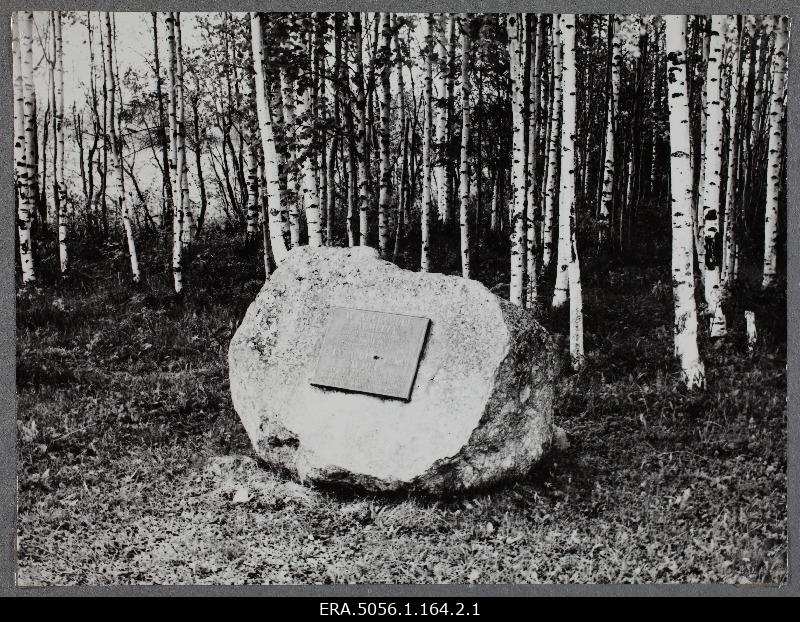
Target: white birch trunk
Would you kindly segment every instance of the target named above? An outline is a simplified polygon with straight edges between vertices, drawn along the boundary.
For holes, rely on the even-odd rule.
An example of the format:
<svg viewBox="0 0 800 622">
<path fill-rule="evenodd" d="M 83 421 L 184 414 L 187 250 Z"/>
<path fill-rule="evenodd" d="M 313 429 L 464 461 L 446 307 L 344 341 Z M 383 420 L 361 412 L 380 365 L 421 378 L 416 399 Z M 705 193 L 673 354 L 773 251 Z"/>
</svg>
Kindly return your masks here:
<svg viewBox="0 0 800 622">
<path fill-rule="evenodd" d="M 471 256 L 469 222 L 470 178 L 469 157 L 470 115 L 470 94 L 469 53 L 470 49 L 469 20 L 468 14 L 462 13 L 459 20 L 462 55 L 461 79 L 462 121 L 460 162 L 460 210 L 459 215 L 462 274 L 463 278 L 471 278 Z"/>
<path fill-rule="evenodd" d="M 567 272 L 569 293 L 570 355 L 573 368 L 578 371 L 584 364 L 582 293 L 576 235 L 576 169 L 578 162 L 576 148 L 577 116 L 576 112 L 577 96 L 577 75 L 575 43 L 576 39 L 576 22 L 574 14 L 560 14 L 559 19 L 559 30 L 562 49 L 563 114 L 561 145 L 559 212 L 559 221 L 565 223 L 565 235 L 567 239 Z M 561 257 L 559 257 L 559 270 L 561 263 Z"/>
<path fill-rule="evenodd" d="M 27 171 L 27 189 L 29 206 L 28 211 L 30 219 L 35 218 L 37 205 L 38 191 L 37 140 L 36 107 L 36 93 L 34 79 L 33 48 L 33 27 L 32 25 L 29 38 L 23 29 L 22 66 L 24 82 L 25 150 L 25 159 Z M 54 158 L 54 171 L 59 167 L 59 160 Z M 62 147 L 63 145 L 63 130 L 62 132 Z M 63 165 L 61 169 L 63 175 Z"/>
<path fill-rule="evenodd" d="M 561 155 L 559 165 L 560 185 L 558 201 L 558 237 L 556 271 L 556 277 L 552 305 L 554 309 L 562 307 L 568 301 L 569 277 L 569 266 L 571 254 L 570 217 L 571 202 L 575 200 L 574 175 L 574 136 L 568 136 L 567 103 L 566 66 L 564 62 L 563 53 L 564 46 L 561 40 L 564 33 L 561 32 L 562 21 L 559 16 L 559 24 L 557 34 L 560 49 L 562 82 L 561 89 L 562 108 L 561 115 L 563 119 L 560 135 L 561 139 L 559 147 Z M 570 67 L 573 92 L 575 89 L 575 66 Z M 575 132 L 574 109 L 571 114 L 573 115 L 571 131 Z M 573 101 L 568 105 L 575 107 L 574 94 Z M 565 189 L 568 194 L 564 197 Z M 566 165 L 569 170 L 564 170 Z M 571 183 L 571 188 L 566 187 Z"/>
<path fill-rule="evenodd" d="M 448 115 L 447 80 L 449 69 L 447 63 L 448 57 L 446 35 L 449 30 L 454 16 L 442 13 L 440 16 L 439 25 L 436 29 L 436 53 L 438 61 L 438 69 L 434 81 L 436 101 L 435 108 L 436 112 L 435 159 L 435 175 L 437 186 L 437 204 L 439 220 L 444 223 L 448 222 L 449 172 L 447 164 L 447 137 Z"/>
<path fill-rule="evenodd" d="M 703 237 L 704 229 L 703 223 L 704 203 L 705 197 L 704 193 L 706 169 L 706 141 L 708 105 L 707 87 L 708 63 L 710 55 L 711 31 L 710 18 L 706 17 L 703 32 L 702 62 L 706 70 L 706 74 L 701 91 L 701 110 L 700 117 L 701 121 L 699 153 L 700 165 L 698 189 L 693 205 L 693 233 L 698 264 L 701 268 L 700 273 L 701 279 L 705 285 L 705 271 L 703 267 L 705 263 L 705 245 Z M 705 291 L 701 294 L 705 297 Z"/>
<path fill-rule="evenodd" d="M 680 362 L 683 378 L 689 388 L 705 386 L 705 372 L 697 344 L 697 314 L 694 293 L 693 223 L 691 217 L 693 198 L 692 169 L 690 155 L 690 140 L 689 107 L 686 68 L 686 43 L 687 17 L 682 15 L 665 15 L 668 81 L 668 102 L 669 106 L 672 231 L 672 272 L 675 321 L 674 326 L 675 352 Z"/>
<path fill-rule="evenodd" d="M 296 132 L 294 93 L 293 87 L 287 76 L 285 69 L 280 67 L 280 87 L 282 106 L 284 136 L 287 144 L 290 157 L 296 162 L 299 156 L 298 150 L 294 147 L 297 143 L 295 136 Z M 291 246 L 294 247 L 300 244 L 300 202 L 302 194 L 302 180 L 295 167 L 291 169 L 287 182 L 293 194 L 292 200 L 289 202 L 288 213 Z"/>
<path fill-rule="evenodd" d="M 181 112 L 176 74 L 177 63 L 175 13 L 170 12 L 165 14 L 165 20 L 168 39 L 168 83 L 170 96 L 169 107 L 171 138 L 170 150 L 171 154 L 171 182 L 173 190 L 173 228 L 172 261 L 173 283 L 176 294 L 181 294 L 183 287 L 183 244 L 182 240 L 183 234 L 182 185 L 182 171 L 184 167 L 182 152 L 179 145 L 180 125 L 179 120 Z"/>
<path fill-rule="evenodd" d="M 599 237 L 601 245 L 607 242 L 610 228 L 610 220 L 614 197 L 615 140 L 615 130 L 620 84 L 621 48 L 621 43 L 619 35 L 619 21 L 615 14 L 614 18 L 609 18 L 609 28 L 612 32 L 611 69 L 611 82 L 612 90 L 609 96 L 606 120 L 605 151 L 605 157 L 603 173 L 603 184 L 599 220 Z"/>
<path fill-rule="evenodd" d="M 258 233 L 259 199 L 259 183 L 258 160 L 250 144 L 245 144 L 245 167 L 247 171 L 248 201 L 246 216 L 246 237 L 248 241 L 252 241 L 257 237 Z"/>
<path fill-rule="evenodd" d="M 178 116 L 179 128 L 179 149 L 183 150 L 180 186 L 181 217 L 182 221 L 181 244 L 185 250 L 194 238 L 195 225 L 189 197 L 188 178 L 188 159 L 186 151 L 185 98 L 185 89 L 181 23 L 180 22 L 180 12 L 175 12 L 175 35 L 177 56 L 176 63 L 176 77 L 178 85 L 180 112 Z"/>
<path fill-rule="evenodd" d="M 60 269 L 62 274 L 67 273 L 69 266 L 68 241 L 68 216 L 66 187 L 64 175 L 64 149 L 65 143 L 63 122 L 64 118 L 64 76 L 62 26 L 62 17 L 60 11 L 55 11 L 53 18 L 54 27 L 55 97 L 56 107 L 55 111 L 56 127 L 56 135 L 54 139 L 57 144 L 57 157 L 54 163 L 54 167 L 57 172 L 53 179 L 57 179 L 58 202 L 59 209 L 58 216 L 58 234 Z"/>
<path fill-rule="evenodd" d="M 301 160 L 302 193 L 308 232 L 308 242 L 309 246 L 317 247 L 322 246 L 322 232 L 320 216 L 320 205 L 317 182 L 317 164 L 316 157 L 312 149 L 313 133 L 313 115 L 311 99 L 311 84 L 303 85 L 305 69 L 299 66 L 297 84 L 302 90 L 297 96 L 297 114 L 298 120 L 302 127 L 297 140 L 299 151 L 298 156 Z"/>
<path fill-rule="evenodd" d="M 33 16 L 32 12 L 12 12 L 12 42 L 14 85 L 14 131 L 15 135 L 14 150 L 16 181 L 16 190 L 18 194 L 17 222 L 23 286 L 36 281 L 33 258 L 31 232 L 31 213 L 33 209 L 28 168 L 26 144 L 29 136 L 32 136 L 32 119 L 28 113 L 27 102 L 29 95 L 26 83 L 32 84 L 32 65 L 23 61 L 27 55 L 26 51 L 32 44 L 32 32 Z"/>
<path fill-rule="evenodd" d="M 737 195 L 737 181 L 739 150 L 739 137 L 738 114 L 740 83 L 741 84 L 739 63 L 740 57 L 740 38 L 737 23 L 737 16 L 733 15 L 728 18 L 728 39 L 732 48 L 730 56 L 730 80 L 728 94 L 728 151 L 726 191 L 724 203 L 724 228 L 721 276 L 721 285 L 723 293 L 730 289 L 732 282 L 737 214 L 737 209 L 735 199 Z"/>
<path fill-rule="evenodd" d="M 167 195 L 165 200 L 169 202 L 167 208 L 172 213 L 174 219 L 177 215 L 175 197 L 180 195 L 180 191 L 177 185 L 177 177 L 176 173 L 177 157 L 176 123 L 175 114 L 175 86 L 174 27 L 171 13 L 163 13 L 168 43 L 168 60 L 167 64 L 168 82 L 168 102 L 167 106 L 168 114 L 169 144 L 169 158 L 168 162 L 171 192 Z"/>
<path fill-rule="evenodd" d="M 772 86 L 770 92 L 768 125 L 769 132 L 766 193 L 764 254 L 762 287 L 767 288 L 775 285 L 777 274 L 777 249 L 779 201 L 781 190 L 781 178 L 784 131 L 783 119 L 785 112 L 784 104 L 788 43 L 788 16 L 775 16 L 775 44 L 772 63 Z"/>
<path fill-rule="evenodd" d="M 746 335 L 748 351 L 753 352 L 756 345 L 758 336 L 757 331 L 755 313 L 751 310 L 746 310 L 744 313 L 746 325 Z"/>
<path fill-rule="evenodd" d="M 271 251 L 277 265 L 286 257 L 287 249 L 283 234 L 281 207 L 283 203 L 280 184 L 279 165 L 279 160 L 275 143 L 272 114 L 265 90 L 262 25 L 260 15 L 255 12 L 250 13 L 252 54 L 255 73 L 255 85 L 257 110 L 261 141 L 264 158 L 264 176 L 266 180 L 266 188 L 268 208 L 268 225 Z"/>
<path fill-rule="evenodd" d="M 392 43 L 390 13 L 384 12 L 381 16 L 381 56 L 383 63 L 380 76 L 380 179 L 378 215 L 379 250 L 382 257 L 387 257 L 389 250 L 389 240 L 390 234 L 389 216 L 391 196 L 391 180 L 392 172 L 390 162 L 390 122 L 391 100 L 391 41 Z"/>
<path fill-rule="evenodd" d="M 243 123 L 242 132 L 242 139 L 244 143 L 245 155 L 245 167 L 247 171 L 248 200 L 246 214 L 246 238 L 247 242 L 253 242 L 257 239 L 259 232 L 259 215 L 261 211 L 259 188 L 262 173 L 259 169 L 259 162 L 255 125 L 251 119 L 247 118 Z M 242 83 L 242 95 L 243 109 L 252 110 L 252 103 L 255 98 L 255 87 L 254 64 L 251 45 L 247 50 L 246 60 L 249 66 L 244 68 L 244 79 Z"/>
<path fill-rule="evenodd" d="M 711 317 L 711 337 L 723 337 L 726 332 L 725 318 L 721 306 L 721 292 L 720 285 L 721 275 L 719 258 L 721 246 L 719 223 L 719 214 L 721 206 L 722 152 L 724 138 L 721 84 L 724 43 L 725 15 L 713 15 L 711 23 L 711 38 L 706 77 L 706 119 L 704 183 L 702 188 L 703 196 L 704 281 L 705 297 Z"/>
<path fill-rule="evenodd" d="M 545 189 L 545 213 L 543 239 L 543 251 L 542 266 L 544 270 L 548 269 L 552 261 L 554 246 L 555 216 L 555 200 L 557 192 L 558 140 L 561 122 L 562 89 L 561 84 L 561 53 L 558 30 L 557 16 L 554 14 L 551 35 L 553 79 L 550 130 L 548 145 L 547 179 Z"/>
<path fill-rule="evenodd" d="M 106 34 L 105 43 L 104 66 L 108 90 L 109 105 L 107 109 L 106 122 L 107 141 L 110 147 L 111 165 L 115 173 L 117 189 L 117 206 L 122 219 L 126 237 L 131 266 L 133 283 L 139 283 L 140 276 L 137 253 L 130 219 L 129 204 L 125 196 L 121 145 L 115 125 L 116 85 L 116 79 L 113 63 L 113 34 L 110 13 L 104 11 L 105 30 Z"/>
<path fill-rule="evenodd" d="M 362 25 L 359 13 L 355 12 L 350 14 L 351 19 L 350 26 L 354 36 L 355 66 L 355 71 L 353 76 L 356 96 L 355 115 L 355 124 L 357 128 L 356 148 L 358 195 L 359 227 L 359 245 L 364 246 L 368 245 L 369 224 L 368 213 L 370 201 L 369 182 L 369 165 L 367 159 L 366 114 L 367 101 L 365 93 L 363 55 L 362 50 Z"/>
<path fill-rule="evenodd" d="M 433 129 L 433 59 L 434 53 L 433 26 L 434 16 L 430 13 L 426 15 L 424 35 L 425 41 L 424 109 L 423 146 L 422 159 L 423 172 L 421 222 L 421 271 L 430 272 L 432 267 L 430 242 L 430 227 L 433 209 L 431 182 L 432 173 L 431 168 L 431 136 Z"/>
<path fill-rule="evenodd" d="M 543 15 L 535 14 L 535 29 L 532 34 L 533 40 L 531 44 L 534 54 L 530 69 L 529 126 L 527 161 L 528 178 L 526 216 L 526 266 L 527 282 L 525 307 L 532 308 L 536 305 L 538 297 L 538 257 L 541 219 L 542 215 L 539 182 L 537 175 L 537 162 L 540 128 L 540 100 L 539 95 L 541 70 L 543 57 L 544 42 Z"/>
<path fill-rule="evenodd" d="M 524 286 L 526 241 L 525 218 L 526 187 L 525 168 L 526 156 L 524 128 L 524 52 L 522 41 L 524 14 L 514 13 L 507 16 L 508 49 L 510 62 L 510 77 L 513 136 L 512 155 L 512 179 L 513 193 L 511 201 L 510 218 L 511 231 L 510 301 L 516 305 L 524 306 Z"/>
<path fill-rule="evenodd" d="M 760 27 L 754 27 L 753 32 L 755 39 L 754 64 L 754 84 L 750 141 L 751 145 L 755 145 L 760 137 L 761 123 L 761 116 L 763 104 L 764 87 L 766 68 L 761 62 L 761 56 L 763 36 Z"/>
</svg>

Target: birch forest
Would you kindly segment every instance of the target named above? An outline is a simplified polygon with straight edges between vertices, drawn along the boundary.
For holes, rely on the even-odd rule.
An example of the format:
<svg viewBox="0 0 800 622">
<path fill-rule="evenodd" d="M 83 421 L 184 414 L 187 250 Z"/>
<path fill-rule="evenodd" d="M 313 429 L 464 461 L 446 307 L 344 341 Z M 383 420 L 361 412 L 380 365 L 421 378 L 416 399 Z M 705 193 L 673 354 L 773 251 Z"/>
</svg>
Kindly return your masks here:
<svg viewBox="0 0 800 622">
<path fill-rule="evenodd" d="M 59 478 L 96 435 L 132 434 L 158 454 L 162 442 L 182 456 L 198 443 L 242 444 L 225 389 L 224 347 L 255 293 L 295 246 L 369 246 L 403 269 L 459 275 L 528 310 L 553 334 L 562 354 L 565 379 L 559 403 L 569 421 L 585 432 L 586 473 L 612 459 L 616 474 L 651 470 L 670 494 L 666 517 L 697 502 L 667 473 L 703 471 L 725 484 L 736 454 L 754 470 L 752 502 L 785 500 L 785 478 L 774 484 L 785 464 L 787 174 L 786 132 L 790 19 L 782 15 L 691 15 L 495 13 L 117 13 L 76 11 L 20 12 L 12 14 L 19 421 L 23 458 L 21 519 L 33 541 L 50 546 L 24 509 L 36 490 Z M 779 580 L 785 576 L 785 518 L 761 516 L 762 532 L 739 530 L 737 500 L 715 500 L 701 527 L 735 543 L 729 552 L 697 552 L 702 572 L 665 563 L 652 580 Z M 56 447 L 67 446 L 45 476 L 37 446 Z M 590 486 L 568 502 L 595 508 L 601 493 Z M 383 581 L 368 564 L 334 571 Z M 79 413 L 122 404 L 90 424 Z M 86 460 L 110 461 L 111 438 Z M 608 457 L 603 438 L 620 438 L 621 455 Z M 486 575 L 480 579 L 515 580 L 512 570 Z M 731 525 L 715 522 L 719 507 L 731 512 Z M 513 523 L 522 511 L 509 497 L 506 502 Z M 557 580 L 563 569 L 549 568 L 536 576 Z M 620 555 L 647 554 L 619 542 Z M 682 550 L 685 525 L 669 546 Z M 196 439 L 175 450 L 176 437 Z M 639 479 L 627 492 L 639 495 Z"/>
</svg>

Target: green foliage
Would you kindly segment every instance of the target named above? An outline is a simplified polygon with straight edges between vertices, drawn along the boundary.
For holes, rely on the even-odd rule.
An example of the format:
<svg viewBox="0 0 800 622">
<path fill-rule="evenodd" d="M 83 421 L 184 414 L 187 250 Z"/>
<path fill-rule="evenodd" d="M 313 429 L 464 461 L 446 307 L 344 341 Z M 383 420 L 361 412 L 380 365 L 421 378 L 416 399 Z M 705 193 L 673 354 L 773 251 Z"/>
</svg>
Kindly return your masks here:
<svg viewBox="0 0 800 622">
<path fill-rule="evenodd" d="M 17 364 L 19 455 L 19 575 L 21 584 L 449 582 L 471 583 L 674 582 L 783 583 L 786 579 L 786 395 L 785 300 L 758 298 L 745 283 L 745 299 L 763 320 L 757 351 L 747 355 L 738 322 L 732 325 L 733 340 L 717 348 L 703 342 L 710 384 L 706 392 L 686 392 L 680 385 L 672 354 L 669 270 L 610 263 L 584 272 L 587 368 L 561 381 L 555 421 L 567 430 L 572 447 L 553 455 L 528 478 L 497 489 L 445 500 L 376 497 L 306 488 L 244 458 L 220 457 L 253 454 L 229 399 L 226 355 L 229 339 L 263 280 L 260 258 L 247 251 L 240 239 L 211 231 L 198 244 L 183 300 L 171 295 L 168 258 L 156 239 L 142 242 L 147 282 L 134 291 L 127 284 L 126 256 L 112 245 L 76 254 L 73 277 L 57 283 L 43 270 L 43 290 L 20 290 L 17 302 Z M 480 275 L 489 285 L 506 278 L 498 264 Z M 542 318 L 552 332 L 564 331 L 566 317 Z M 483 248 L 487 265 L 494 266 L 489 247 Z"/>
</svg>

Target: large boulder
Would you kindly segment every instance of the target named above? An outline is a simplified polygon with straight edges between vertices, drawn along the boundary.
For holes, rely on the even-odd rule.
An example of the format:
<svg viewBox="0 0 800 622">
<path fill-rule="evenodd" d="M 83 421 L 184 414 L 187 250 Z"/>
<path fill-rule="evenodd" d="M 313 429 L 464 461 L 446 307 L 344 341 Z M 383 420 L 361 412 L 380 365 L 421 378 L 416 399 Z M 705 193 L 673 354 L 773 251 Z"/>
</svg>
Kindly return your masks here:
<svg viewBox="0 0 800 622">
<path fill-rule="evenodd" d="M 444 493 L 492 484 L 508 477 L 522 477 L 541 459 L 553 441 L 553 391 L 556 366 L 555 349 L 546 331 L 526 311 L 495 296 L 479 282 L 442 274 L 410 272 L 380 259 L 373 248 L 314 248 L 303 246 L 293 249 L 263 287 L 234 336 L 229 349 L 230 382 L 233 404 L 260 458 L 286 469 L 306 482 L 342 484 L 378 491 L 405 490 Z M 310 384 L 332 306 L 348 307 L 428 317 L 432 320 L 409 401 L 319 387 Z"/>
</svg>

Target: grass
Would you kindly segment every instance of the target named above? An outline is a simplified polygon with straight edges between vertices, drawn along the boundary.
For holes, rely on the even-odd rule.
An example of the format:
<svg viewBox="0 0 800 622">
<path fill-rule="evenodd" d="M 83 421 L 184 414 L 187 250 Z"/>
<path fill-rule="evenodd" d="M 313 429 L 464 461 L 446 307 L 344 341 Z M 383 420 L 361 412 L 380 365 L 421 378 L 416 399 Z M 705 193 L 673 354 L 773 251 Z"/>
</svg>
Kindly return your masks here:
<svg viewBox="0 0 800 622">
<path fill-rule="evenodd" d="M 786 580 L 786 396 L 785 297 L 767 297 L 745 284 L 730 317 L 741 318 L 742 305 L 757 311 L 761 339 L 754 353 L 745 352 L 740 319 L 732 323 L 730 338 L 719 344 L 701 343 L 708 371 L 708 389 L 692 393 L 680 387 L 671 349 L 671 296 L 667 258 L 653 258 L 661 267 L 584 258 L 587 367 L 559 384 L 556 417 L 569 436 L 571 448 L 548 457 L 529 478 L 495 489 L 449 499 L 369 496 L 304 487 L 257 463 L 229 398 L 226 357 L 228 340 L 264 280 L 261 259 L 229 235 L 210 231 L 194 252 L 183 300 L 170 294 L 168 261 L 158 240 L 142 240 L 144 285 L 130 287 L 124 249 L 116 244 L 76 249 L 73 276 L 57 280 L 52 249 L 40 249 L 41 289 L 17 292 L 18 479 L 18 576 L 20 585 L 104 584 L 375 583 L 666 583 L 711 582 L 779 584 Z M 506 277 L 486 247 L 481 278 L 490 286 Z M 554 332 L 564 332 L 565 317 L 545 315 L 542 320 Z"/>
</svg>

